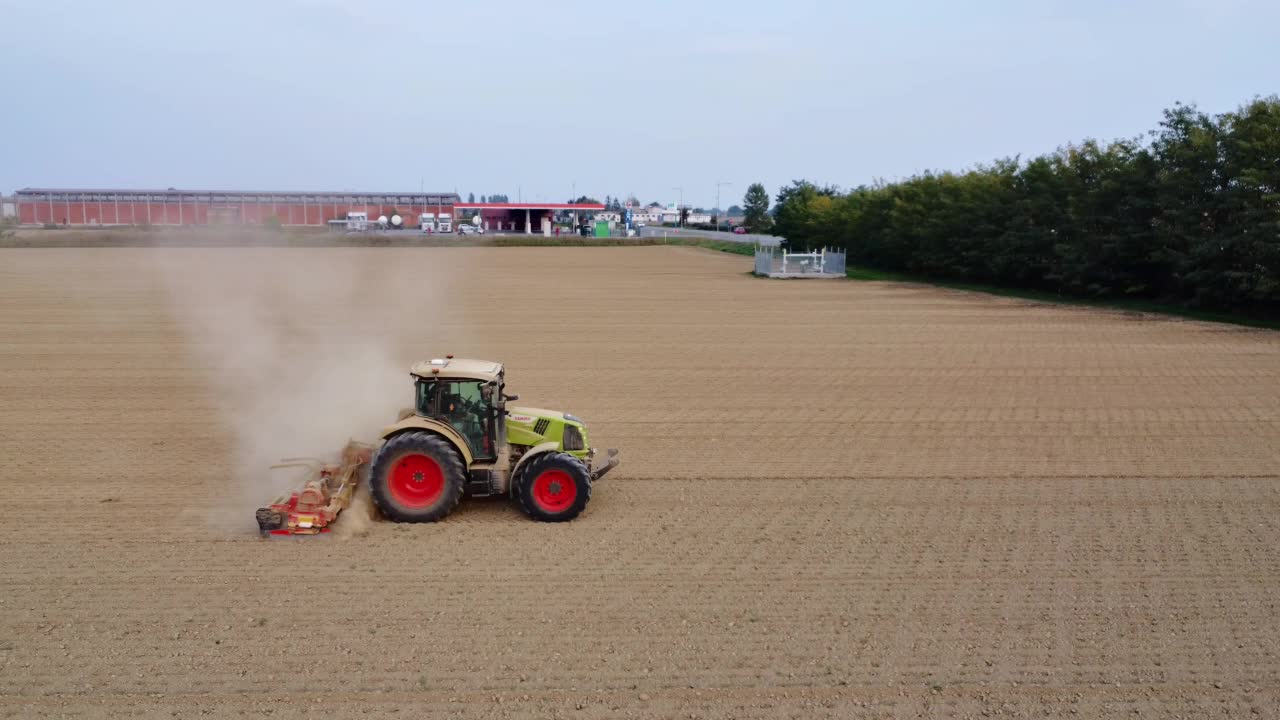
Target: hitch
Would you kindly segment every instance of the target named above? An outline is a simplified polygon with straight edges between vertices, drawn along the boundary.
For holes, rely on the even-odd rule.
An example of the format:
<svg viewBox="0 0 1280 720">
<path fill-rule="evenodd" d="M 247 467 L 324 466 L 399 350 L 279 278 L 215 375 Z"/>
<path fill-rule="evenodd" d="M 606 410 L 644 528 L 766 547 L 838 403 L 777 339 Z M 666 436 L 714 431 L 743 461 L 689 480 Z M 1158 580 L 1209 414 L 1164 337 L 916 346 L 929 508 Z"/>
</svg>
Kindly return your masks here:
<svg viewBox="0 0 1280 720">
<path fill-rule="evenodd" d="M 607 457 L 601 464 L 591 469 L 590 476 L 593 481 L 601 479 L 606 474 L 620 463 L 618 456 L 618 449 L 611 448 L 606 451 Z M 593 448 L 591 452 L 592 457 L 594 457 L 595 452 Z"/>
</svg>

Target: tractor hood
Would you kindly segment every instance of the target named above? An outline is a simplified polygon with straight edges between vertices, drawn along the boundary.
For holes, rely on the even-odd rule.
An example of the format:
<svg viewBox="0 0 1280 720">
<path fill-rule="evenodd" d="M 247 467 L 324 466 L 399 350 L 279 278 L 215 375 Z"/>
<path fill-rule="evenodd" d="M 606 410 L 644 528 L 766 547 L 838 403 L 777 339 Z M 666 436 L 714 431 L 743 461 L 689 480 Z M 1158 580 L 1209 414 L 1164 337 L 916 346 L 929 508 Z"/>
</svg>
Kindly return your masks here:
<svg viewBox="0 0 1280 720">
<path fill-rule="evenodd" d="M 507 407 L 508 421 L 524 424 L 531 424 L 535 422 L 539 419 L 546 419 L 556 421 L 562 421 L 566 420 L 565 413 L 546 409 L 525 407 Z"/>
<path fill-rule="evenodd" d="M 562 412 L 538 408 L 520 407 L 508 408 L 506 423 L 507 436 L 509 444 L 533 447 L 550 441 L 558 444 L 561 451 L 574 455 L 580 459 L 588 457 L 589 447 L 587 443 L 586 431 L 580 419 Z"/>
</svg>

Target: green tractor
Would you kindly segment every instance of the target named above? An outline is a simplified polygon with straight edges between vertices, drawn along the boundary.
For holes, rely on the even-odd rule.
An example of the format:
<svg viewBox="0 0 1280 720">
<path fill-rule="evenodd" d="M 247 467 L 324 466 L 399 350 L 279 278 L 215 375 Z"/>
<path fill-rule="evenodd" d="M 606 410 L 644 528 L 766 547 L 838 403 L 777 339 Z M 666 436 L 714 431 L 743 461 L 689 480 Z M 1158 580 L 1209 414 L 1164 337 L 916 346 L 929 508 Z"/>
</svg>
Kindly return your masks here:
<svg viewBox="0 0 1280 720">
<path fill-rule="evenodd" d="M 509 407 L 519 396 L 505 394 L 503 365 L 495 362 L 447 358 L 416 363 L 411 370 L 416 390 L 416 407 L 402 411 L 398 422 L 382 431 L 383 443 L 373 455 L 368 487 L 375 504 L 386 518 L 400 522 L 433 522 L 446 517 L 466 494 L 477 497 L 511 495 L 527 515 L 540 521 L 561 522 L 578 517 L 591 497 L 592 483 L 618 465 L 617 451 L 612 449 L 598 459 L 596 450 L 590 447 L 582 420 L 566 413 L 531 408 Z"/>
</svg>

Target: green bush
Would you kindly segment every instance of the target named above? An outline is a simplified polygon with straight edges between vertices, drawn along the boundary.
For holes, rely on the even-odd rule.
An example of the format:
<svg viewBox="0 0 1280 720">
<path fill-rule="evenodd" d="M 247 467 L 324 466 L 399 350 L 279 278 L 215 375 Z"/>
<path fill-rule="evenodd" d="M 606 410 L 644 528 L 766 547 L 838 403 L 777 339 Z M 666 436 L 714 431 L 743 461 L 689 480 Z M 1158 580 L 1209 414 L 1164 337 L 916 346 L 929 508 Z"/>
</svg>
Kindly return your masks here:
<svg viewBox="0 0 1280 720">
<path fill-rule="evenodd" d="M 1016 287 L 1081 298 L 1146 300 L 1183 307 L 1280 317 L 1280 98 L 1253 100 L 1235 111 L 1212 117 L 1183 104 L 1166 111 L 1160 129 L 1143 138 L 1104 143 L 1088 141 L 1024 161 L 1008 159 L 960 173 L 927 173 L 898 182 L 859 187 L 847 192 L 798 180 L 778 193 L 774 229 L 792 248 L 845 247 L 850 265 L 941 280 Z"/>
</svg>

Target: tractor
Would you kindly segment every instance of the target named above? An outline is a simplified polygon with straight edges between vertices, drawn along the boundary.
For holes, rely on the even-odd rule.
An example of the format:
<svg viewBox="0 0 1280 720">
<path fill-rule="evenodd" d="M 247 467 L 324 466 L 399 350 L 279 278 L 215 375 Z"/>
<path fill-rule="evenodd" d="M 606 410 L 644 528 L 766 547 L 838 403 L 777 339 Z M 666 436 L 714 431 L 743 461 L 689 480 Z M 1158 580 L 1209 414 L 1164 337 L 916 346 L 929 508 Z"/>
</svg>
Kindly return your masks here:
<svg viewBox="0 0 1280 720">
<path fill-rule="evenodd" d="M 582 420 L 570 414 L 540 409 L 507 406 L 520 398 L 506 394 L 502 363 L 449 357 L 417 363 L 410 369 L 415 386 L 415 406 L 401 411 L 398 422 L 382 430 L 383 443 L 374 454 L 368 480 L 371 498 L 384 517 L 397 522 L 433 522 L 448 516 L 464 495 L 476 497 L 510 495 L 529 517 L 545 522 L 562 522 L 578 517 L 591 497 L 592 483 L 618 465 L 617 450 L 610 449 L 602 458 L 590 447 Z"/>
<path fill-rule="evenodd" d="M 452 355 L 415 364 L 410 371 L 415 384 L 415 407 L 402 410 L 396 423 L 382 430 L 380 445 L 351 441 L 342 452 L 340 463 L 328 464 L 317 458 L 287 458 L 273 469 L 308 467 L 311 475 L 298 490 L 279 496 L 255 514 L 262 537 L 327 533 L 340 512 L 349 506 L 356 488 L 366 474 L 371 498 L 384 517 L 397 522 L 434 522 L 447 516 L 465 496 L 513 496 L 526 514 L 539 521 L 564 522 L 580 515 L 590 498 L 593 483 L 618 465 L 617 450 L 611 449 L 601 458 L 589 445 L 582 420 L 570 414 L 540 409 L 507 407 L 519 397 L 505 393 L 503 364 L 487 361 L 455 359 Z"/>
</svg>

